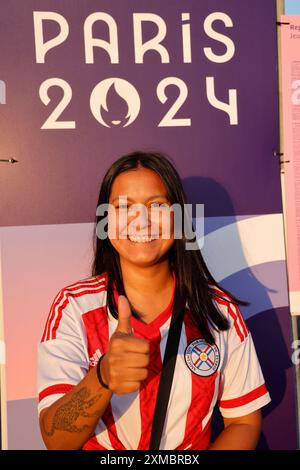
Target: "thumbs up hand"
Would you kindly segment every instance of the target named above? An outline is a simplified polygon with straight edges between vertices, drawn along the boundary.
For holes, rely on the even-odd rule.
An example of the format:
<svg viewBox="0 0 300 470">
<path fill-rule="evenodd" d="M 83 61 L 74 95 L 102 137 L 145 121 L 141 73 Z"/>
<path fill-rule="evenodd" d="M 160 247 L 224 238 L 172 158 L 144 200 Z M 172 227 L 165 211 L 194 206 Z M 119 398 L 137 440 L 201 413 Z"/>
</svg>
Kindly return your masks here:
<svg viewBox="0 0 300 470">
<path fill-rule="evenodd" d="M 111 391 L 120 395 L 136 391 L 140 388 L 141 382 L 147 378 L 150 355 L 150 345 L 148 341 L 134 336 L 131 325 L 131 311 L 129 303 L 126 297 L 121 295 L 118 302 L 118 324 L 116 329 L 110 339 L 108 350 L 100 365 L 101 373 L 103 379 L 108 385 Z"/>
</svg>

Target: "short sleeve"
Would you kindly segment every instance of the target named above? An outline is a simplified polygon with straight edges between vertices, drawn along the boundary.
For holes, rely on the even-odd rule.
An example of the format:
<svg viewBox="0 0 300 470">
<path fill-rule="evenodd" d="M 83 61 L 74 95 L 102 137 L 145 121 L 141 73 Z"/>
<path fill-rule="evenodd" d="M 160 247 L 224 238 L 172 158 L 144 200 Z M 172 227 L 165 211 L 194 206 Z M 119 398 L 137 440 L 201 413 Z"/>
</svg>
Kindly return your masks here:
<svg viewBox="0 0 300 470">
<path fill-rule="evenodd" d="M 252 337 L 241 313 L 238 307 L 234 304 L 230 303 L 229 311 L 230 327 L 228 334 L 227 352 L 221 374 L 221 387 L 219 399 L 219 408 L 223 417 L 228 418 L 243 416 L 259 409 L 269 403 L 271 399 L 267 389 Z"/>
<path fill-rule="evenodd" d="M 84 335 L 75 310 L 71 303 L 69 303 L 67 293 L 61 289 L 52 303 L 41 341 L 38 345 L 38 357 L 37 378 L 39 399 L 38 412 L 49 406 L 80 382 L 88 372 L 89 364 Z"/>
</svg>

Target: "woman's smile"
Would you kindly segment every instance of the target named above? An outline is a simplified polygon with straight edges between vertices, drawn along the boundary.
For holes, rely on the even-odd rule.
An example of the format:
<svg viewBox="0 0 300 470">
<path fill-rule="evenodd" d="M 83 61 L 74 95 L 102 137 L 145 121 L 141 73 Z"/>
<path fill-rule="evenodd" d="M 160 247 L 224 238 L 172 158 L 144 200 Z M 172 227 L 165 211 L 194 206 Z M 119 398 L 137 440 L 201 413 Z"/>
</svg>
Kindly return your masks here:
<svg viewBox="0 0 300 470">
<path fill-rule="evenodd" d="M 136 244 L 147 244 L 152 243 L 152 242 L 157 240 L 159 238 L 145 235 L 128 235 L 127 241 L 128 240 Z"/>
</svg>

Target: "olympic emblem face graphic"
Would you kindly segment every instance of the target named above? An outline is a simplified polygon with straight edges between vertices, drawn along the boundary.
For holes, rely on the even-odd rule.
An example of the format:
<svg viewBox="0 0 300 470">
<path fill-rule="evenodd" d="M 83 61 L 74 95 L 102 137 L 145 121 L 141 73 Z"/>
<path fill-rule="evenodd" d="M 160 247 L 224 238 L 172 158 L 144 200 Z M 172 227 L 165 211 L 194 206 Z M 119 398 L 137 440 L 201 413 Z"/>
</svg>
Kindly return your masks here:
<svg viewBox="0 0 300 470">
<path fill-rule="evenodd" d="M 208 344 L 205 340 L 200 338 L 195 340 L 188 345 L 185 350 L 184 358 L 187 365 L 192 372 L 200 376 L 205 377 L 211 376 L 218 369 L 220 362 L 220 355 L 219 350 L 217 346 Z"/>
<path fill-rule="evenodd" d="M 109 111 L 107 101 L 109 95 L 111 100 L 118 99 L 122 101 L 126 111 L 122 119 L 112 120 L 111 124 L 123 127 L 130 125 L 137 117 L 139 113 L 141 104 L 139 94 L 133 85 L 129 82 L 120 78 L 108 78 L 98 83 L 92 91 L 90 99 L 90 104 L 91 110 L 96 120 L 105 127 L 111 127 L 108 121 L 106 122 L 104 116 L 108 114 Z"/>
</svg>

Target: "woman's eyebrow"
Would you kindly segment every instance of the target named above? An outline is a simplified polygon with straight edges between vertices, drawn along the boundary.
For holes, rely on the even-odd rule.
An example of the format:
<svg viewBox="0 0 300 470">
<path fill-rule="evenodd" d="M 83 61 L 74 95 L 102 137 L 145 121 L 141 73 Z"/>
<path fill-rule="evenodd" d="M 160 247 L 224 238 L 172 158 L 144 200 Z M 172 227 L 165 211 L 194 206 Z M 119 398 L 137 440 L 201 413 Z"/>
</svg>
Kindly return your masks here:
<svg viewBox="0 0 300 470">
<path fill-rule="evenodd" d="M 159 194 L 155 194 L 157 195 L 153 195 L 146 199 L 145 202 L 147 202 L 152 199 L 158 198 L 162 198 L 168 200 L 168 197 L 165 195 Z M 111 201 L 112 203 L 120 198 L 121 200 L 125 198 L 123 197 L 127 195 L 120 195 L 118 196 L 117 196 Z M 134 202 L 134 199 L 127 197 L 127 200 L 131 202 Z"/>
</svg>

